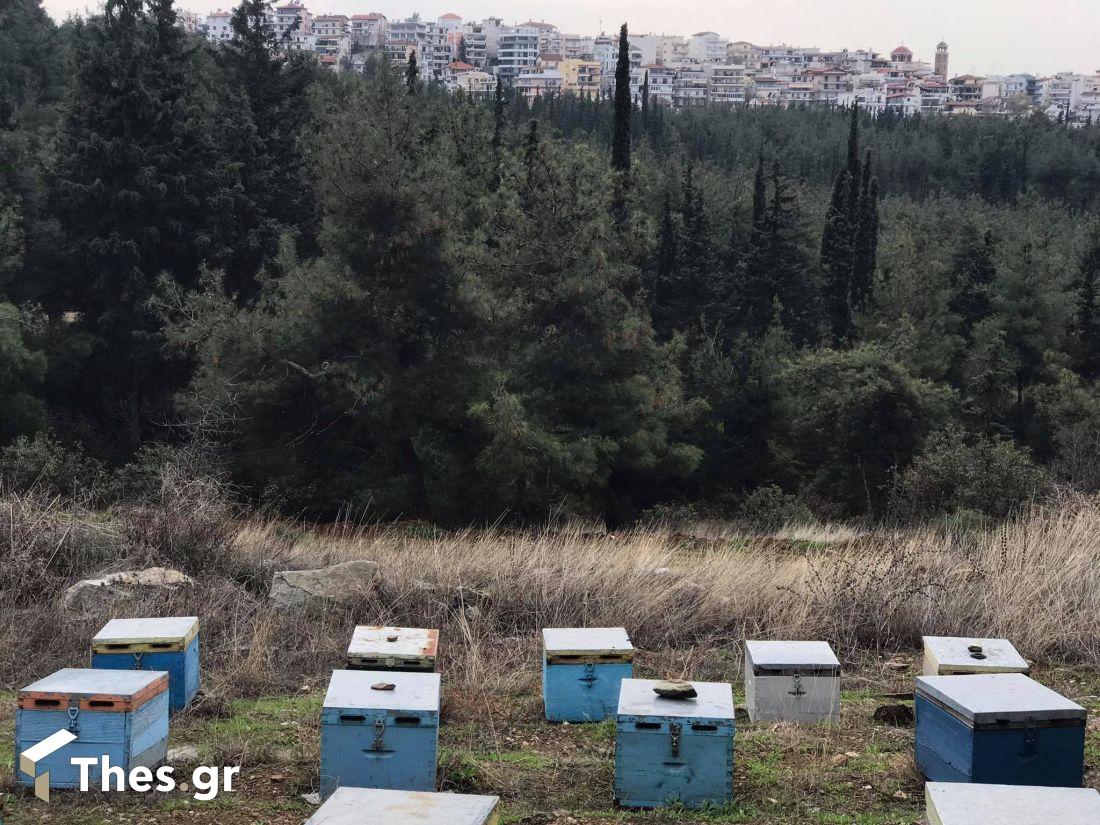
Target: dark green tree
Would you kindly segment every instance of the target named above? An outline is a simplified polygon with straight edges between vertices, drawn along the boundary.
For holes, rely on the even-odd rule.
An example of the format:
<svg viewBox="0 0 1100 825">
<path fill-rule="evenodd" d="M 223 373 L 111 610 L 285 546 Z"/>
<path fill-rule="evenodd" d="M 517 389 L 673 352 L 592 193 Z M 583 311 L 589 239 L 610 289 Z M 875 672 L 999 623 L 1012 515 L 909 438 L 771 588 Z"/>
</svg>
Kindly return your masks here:
<svg viewBox="0 0 1100 825">
<path fill-rule="evenodd" d="M 460 35 L 458 45 L 456 58 L 459 62 L 468 63 L 469 59 L 468 54 L 468 49 L 465 37 Z"/>
<path fill-rule="evenodd" d="M 1100 232 L 1093 237 L 1081 264 L 1077 288 L 1078 307 L 1076 323 L 1077 371 L 1083 377 L 1090 380 L 1100 379 Z"/>
<path fill-rule="evenodd" d="M 623 23 L 620 30 L 617 62 L 615 76 L 614 109 L 611 167 L 615 170 L 625 173 L 629 172 L 631 167 L 631 125 L 633 114 L 633 105 L 630 92 L 630 53 L 627 24 Z"/>
<path fill-rule="evenodd" d="M 412 51 L 409 55 L 405 73 L 405 82 L 407 89 L 410 94 L 414 94 L 419 91 L 421 85 L 421 81 L 419 68 L 416 53 Z"/>
</svg>

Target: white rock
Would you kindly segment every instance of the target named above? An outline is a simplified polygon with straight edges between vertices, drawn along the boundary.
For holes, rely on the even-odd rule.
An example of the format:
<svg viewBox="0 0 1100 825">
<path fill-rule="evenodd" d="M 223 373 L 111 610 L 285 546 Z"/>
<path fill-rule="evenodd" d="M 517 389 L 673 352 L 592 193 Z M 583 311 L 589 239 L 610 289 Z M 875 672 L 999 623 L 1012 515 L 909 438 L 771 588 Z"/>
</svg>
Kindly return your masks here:
<svg viewBox="0 0 1100 825">
<path fill-rule="evenodd" d="M 375 591 L 381 579 L 381 570 L 376 562 L 365 560 L 340 563 L 329 567 L 311 570 L 280 571 L 274 574 L 269 599 L 277 609 L 290 609 L 331 604 L 354 606 Z"/>
<path fill-rule="evenodd" d="M 197 763 L 199 756 L 198 750 L 195 746 L 185 745 L 167 750 L 166 761 L 169 765 L 188 765 Z"/>
<path fill-rule="evenodd" d="M 136 571 L 126 571 L 108 574 L 99 578 L 82 580 L 68 588 L 61 598 L 61 606 L 65 610 L 86 615 L 94 615 L 108 612 L 116 603 L 158 591 L 169 591 L 196 585 L 194 579 L 179 571 L 161 567 Z"/>
</svg>

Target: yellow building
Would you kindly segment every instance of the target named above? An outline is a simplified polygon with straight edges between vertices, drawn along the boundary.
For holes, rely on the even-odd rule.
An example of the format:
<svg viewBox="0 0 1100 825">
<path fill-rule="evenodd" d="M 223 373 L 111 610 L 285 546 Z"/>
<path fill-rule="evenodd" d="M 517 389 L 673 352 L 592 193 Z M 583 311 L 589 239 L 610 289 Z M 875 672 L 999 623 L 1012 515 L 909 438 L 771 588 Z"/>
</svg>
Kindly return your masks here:
<svg viewBox="0 0 1100 825">
<path fill-rule="evenodd" d="M 601 64 L 597 61 L 574 59 L 564 59 L 557 66 L 562 78 L 561 88 L 562 92 L 572 92 L 576 94 L 595 94 L 599 91 L 601 82 Z"/>
</svg>

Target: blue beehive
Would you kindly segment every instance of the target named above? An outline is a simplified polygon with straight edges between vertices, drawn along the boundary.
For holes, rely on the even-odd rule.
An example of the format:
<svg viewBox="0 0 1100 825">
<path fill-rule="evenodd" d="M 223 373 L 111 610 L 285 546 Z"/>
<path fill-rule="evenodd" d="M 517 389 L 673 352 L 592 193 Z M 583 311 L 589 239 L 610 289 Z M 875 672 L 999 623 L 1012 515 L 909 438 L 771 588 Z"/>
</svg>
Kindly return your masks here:
<svg viewBox="0 0 1100 825">
<path fill-rule="evenodd" d="M 199 686 L 199 621 L 197 617 L 171 617 L 167 618 L 139 618 L 110 620 L 92 640 L 92 667 L 100 669 L 165 671 L 169 673 L 169 693 L 170 711 L 175 712 L 187 706 L 197 693 Z"/>
<path fill-rule="evenodd" d="M 335 670 L 323 706 L 321 722 L 321 794 L 326 797 L 339 787 L 352 787 L 420 791 L 435 791 L 438 738 L 440 675 L 435 673 Z"/>
<path fill-rule="evenodd" d="M 22 784 L 58 788 L 79 788 L 80 768 L 69 761 L 75 757 L 108 757 L 110 764 L 126 771 L 139 766 L 154 768 L 166 757 L 168 730 L 168 673 L 153 671 L 116 671 L 89 669 L 63 669 L 22 689 L 19 694 L 16 722 L 16 760 L 20 767 L 18 779 Z M 21 755 L 59 731 L 68 731 L 77 737 L 41 759 L 20 759 Z M 100 785 L 100 770 L 95 766 L 90 773 L 92 788 Z M 48 772 L 48 782 L 36 784 Z"/>
<path fill-rule="evenodd" d="M 582 722 L 601 721 L 614 715 L 618 705 L 621 680 L 632 678 L 634 649 L 624 628 L 544 628 L 543 689 L 546 720 L 553 722 Z"/>
<path fill-rule="evenodd" d="M 1086 709 L 1020 673 L 918 677 L 916 687 L 916 762 L 929 781 L 1016 785 L 1080 787 L 1083 780 Z"/>
<path fill-rule="evenodd" d="M 691 699 L 673 699 L 660 696 L 654 691 L 655 681 L 623 679 L 618 707 L 615 761 L 615 796 L 617 803 L 625 807 L 652 808 L 678 803 L 691 808 L 730 803 L 733 798 L 733 755 L 735 724 L 732 686 L 724 683 L 693 683 L 697 696 Z"/>
</svg>

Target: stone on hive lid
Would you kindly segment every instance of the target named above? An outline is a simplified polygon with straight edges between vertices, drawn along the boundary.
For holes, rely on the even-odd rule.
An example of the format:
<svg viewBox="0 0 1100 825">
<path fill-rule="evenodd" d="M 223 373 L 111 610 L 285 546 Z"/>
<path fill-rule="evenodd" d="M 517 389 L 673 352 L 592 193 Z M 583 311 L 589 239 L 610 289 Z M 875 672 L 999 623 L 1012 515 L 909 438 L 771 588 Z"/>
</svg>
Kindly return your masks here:
<svg viewBox="0 0 1100 825">
<path fill-rule="evenodd" d="M 916 679 L 917 693 L 944 707 L 973 726 L 1026 721 L 1030 722 L 1050 720 L 1083 719 L 1087 716 L 1085 708 L 1022 674 L 979 674 L 965 677 L 955 676 L 923 676 Z"/>
<path fill-rule="evenodd" d="M 1094 789 L 974 784 L 955 782 L 930 782 L 925 785 L 929 825 L 1047 825 L 1054 821 L 1061 825 L 1095 825 L 1100 822 L 1100 795 Z"/>
<path fill-rule="evenodd" d="M 307 821 L 306 825 L 358 825 L 368 821 L 384 825 L 485 825 L 490 822 L 499 801 L 496 796 L 488 796 L 341 787 L 336 790 L 325 804 Z"/>
<path fill-rule="evenodd" d="M 334 670 L 322 707 L 336 709 L 369 709 L 382 710 L 438 712 L 440 692 L 440 675 L 436 673 L 416 673 Z M 394 684 L 393 690 L 373 690 L 373 685 L 381 683 Z"/>
<path fill-rule="evenodd" d="M 923 640 L 924 646 L 924 675 L 940 675 L 982 673 L 1027 673 L 1029 668 L 1026 661 L 1007 639 L 926 636 Z"/>
<path fill-rule="evenodd" d="M 689 682 L 678 680 L 662 680 L 656 682 L 653 686 L 653 692 L 662 697 L 682 700 L 695 698 L 699 695 L 693 685 Z"/>
</svg>

